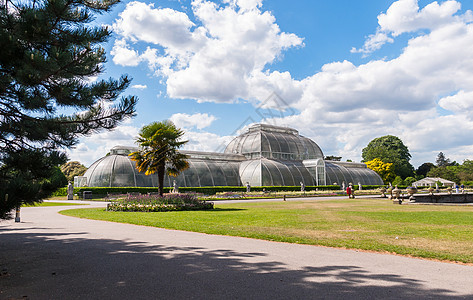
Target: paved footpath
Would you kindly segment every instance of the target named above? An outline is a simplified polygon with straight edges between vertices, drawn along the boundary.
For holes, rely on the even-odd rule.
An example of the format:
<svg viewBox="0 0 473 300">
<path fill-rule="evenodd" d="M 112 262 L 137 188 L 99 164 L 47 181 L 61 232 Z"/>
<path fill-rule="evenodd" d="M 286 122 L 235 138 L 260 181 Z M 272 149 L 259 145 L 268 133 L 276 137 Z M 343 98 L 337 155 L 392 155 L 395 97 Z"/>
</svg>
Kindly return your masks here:
<svg viewBox="0 0 473 300">
<path fill-rule="evenodd" d="M 387 299 L 473 299 L 473 267 L 397 256 L 311 246 L 272 242 L 243 238 L 219 236 L 73 218 L 57 214 L 66 207 L 22 208 L 20 224 L 9 221 L 0 222 L 0 299 Z"/>
</svg>

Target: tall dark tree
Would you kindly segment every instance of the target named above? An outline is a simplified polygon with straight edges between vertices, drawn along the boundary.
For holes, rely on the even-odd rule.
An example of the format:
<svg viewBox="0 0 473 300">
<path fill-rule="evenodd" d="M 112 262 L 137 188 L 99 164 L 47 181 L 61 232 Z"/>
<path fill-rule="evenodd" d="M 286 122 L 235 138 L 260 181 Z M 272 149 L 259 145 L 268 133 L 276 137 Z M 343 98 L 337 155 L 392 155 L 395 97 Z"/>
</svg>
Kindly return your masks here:
<svg viewBox="0 0 473 300">
<path fill-rule="evenodd" d="M 157 174 L 158 182 L 159 194 L 163 196 L 164 178 L 165 173 L 171 176 L 177 176 L 182 171 L 188 168 L 187 156 L 179 152 L 178 149 L 189 141 L 181 140 L 185 132 L 178 128 L 170 121 L 163 121 L 161 122 L 154 122 L 142 128 L 136 141 L 140 148 L 138 151 L 129 154 L 130 158 L 136 162 L 137 169 L 141 172 L 145 172 L 146 175 Z"/>
<path fill-rule="evenodd" d="M 429 163 L 424 163 L 417 168 L 416 170 L 416 174 L 420 176 L 425 177 L 430 170 L 436 166 L 432 163 L 428 162 Z"/>
<path fill-rule="evenodd" d="M 362 157 L 364 162 L 372 161 L 373 159 L 377 158 L 386 163 L 393 163 L 393 166 L 395 174 L 404 178 L 409 177 L 414 175 L 414 167 L 410 163 L 411 156 L 407 147 L 403 144 L 402 140 L 395 136 L 389 135 L 373 139 L 362 151 Z"/>
<path fill-rule="evenodd" d="M 447 159 L 443 152 L 440 152 L 437 156 L 436 161 L 436 165 L 439 167 L 444 167 L 451 166 L 456 164 L 456 162 L 454 162 L 452 163 L 448 157 Z"/>
<path fill-rule="evenodd" d="M 6 212 L 26 201 L 38 201 L 46 194 L 42 185 L 52 174 L 55 167 L 65 162 L 67 158 L 61 149 L 75 145 L 81 135 L 88 135 L 102 129 L 113 129 L 125 118 L 134 115 L 137 98 L 133 97 L 125 97 L 118 99 L 120 95 L 130 84 L 130 78 L 123 76 L 117 80 L 111 78 L 92 82 L 89 79 L 102 73 L 106 55 L 102 46 L 111 33 L 106 27 L 89 25 L 94 18 L 94 14 L 106 12 L 119 0 L 36 0 L 32 1 L 14 0 L 3 0 L 0 5 L 0 195 L 1 212 Z"/>
</svg>

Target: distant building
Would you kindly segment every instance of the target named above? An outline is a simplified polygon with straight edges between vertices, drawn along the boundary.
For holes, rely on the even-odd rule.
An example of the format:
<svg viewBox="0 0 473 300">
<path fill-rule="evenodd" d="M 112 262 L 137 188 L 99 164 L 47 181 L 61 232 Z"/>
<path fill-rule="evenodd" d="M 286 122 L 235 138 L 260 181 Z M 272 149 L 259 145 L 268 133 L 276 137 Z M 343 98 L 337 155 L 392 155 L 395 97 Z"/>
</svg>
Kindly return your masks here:
<svg viewBox="0 0 473 300">
<path fill-rule="evenodd" d="M 190 167 L 175 178 L 166 176 L 164 185 L 172 187 L 174 179 L 179 187 L 228 186 L 243 186 L 248 183 L 252 186 L 301 186 L 328 185 L 332 184 L 343 185 L 353 184 L 372 185 L 382 185 L 383 181 L 378 174 L 367 168 L 366 164 L 334 161 L 325 161 L 322 151 L 316 143 L 310 139 L 302 136 L 294 129 L 263 124 L 255 124 L 247 132 L 233 139 L 228 145 L 223 153 L 188 151 L 180 151 L 188 156 L 188 160 Z M 137 171 L 135 164 L 127 155 L 138 148 L 118 146 L 112 148 L 109 154 L 93 163 L 84 175 L 90 187 L 118 187 L 135 186 L 150 187 L 158 185 L 156 175 L 146 175 Z"/>
</svg>

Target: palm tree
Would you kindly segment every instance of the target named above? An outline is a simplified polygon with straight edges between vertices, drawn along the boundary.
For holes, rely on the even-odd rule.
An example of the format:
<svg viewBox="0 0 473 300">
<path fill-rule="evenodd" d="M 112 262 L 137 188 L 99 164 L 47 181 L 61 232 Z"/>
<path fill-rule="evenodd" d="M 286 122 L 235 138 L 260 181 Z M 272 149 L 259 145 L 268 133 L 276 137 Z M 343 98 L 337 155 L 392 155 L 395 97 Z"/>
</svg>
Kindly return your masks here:
<svg viewBox="0 0 473 300">
<path fill-rule="evenodd" d="M 184 132 L 178 128 L 170 121 L 154 122 L 140 129 L 136 142 L 140 147 L 138 151 L 129 154 L 130 158 L 135 161 L 138 171 L 143 172 L 147 175 L 153 174 L 157 174 L 158 179 L 159 195 L 163 195 L 164 176 L 166 172 L 169 176 L 178 176 L 180 172 L 188 168 L 187 156 L 177 150 L 188 141 L 181 141 Z"/>
</svg>

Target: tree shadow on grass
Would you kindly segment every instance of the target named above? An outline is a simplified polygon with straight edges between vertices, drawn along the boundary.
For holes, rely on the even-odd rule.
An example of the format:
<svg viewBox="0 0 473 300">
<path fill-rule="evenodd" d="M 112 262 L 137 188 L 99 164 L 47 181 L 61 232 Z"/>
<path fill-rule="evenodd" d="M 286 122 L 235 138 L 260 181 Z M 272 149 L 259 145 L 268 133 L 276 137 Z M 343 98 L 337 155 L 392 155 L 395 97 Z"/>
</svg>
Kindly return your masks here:
<svg viewBox="0 0 473 300">
<path fill-rule="evenodd" d="M 473 295 L 453 296 L 452 292 L 444 289 L 427 289 L 421 281 L 393 274 L 372 273 L 358 266 L 346 265 L 329 265 L 321 267 L 307 267 L 295 270 L 281 262 L 265 260 L 266 254 L 257 252 L 244 253 L 228 249 L 208 249 L 204 247 L 176 247 L 121 240 L 84 238 L 86 233 L 51 233 L 36 227 L 37 233 L 26 233 L 21 230 L 3 231 L 0 237 L 0 299 L 165 299 L 323 299 L 363 299 L 386 298 L 409 299 L 429 298 L 436 299 L 454 299 L 471 298 Z"/>
<path fill-rule="evenodd" d="M 222 208 L 216 207 L 213 209 L 208 211 L 210 211 L 210 212 L 214 211 L 219 212 L 224 212 L 241 211 L 245 211 L 248 209 L 238 208 Z"/>
</svg>

